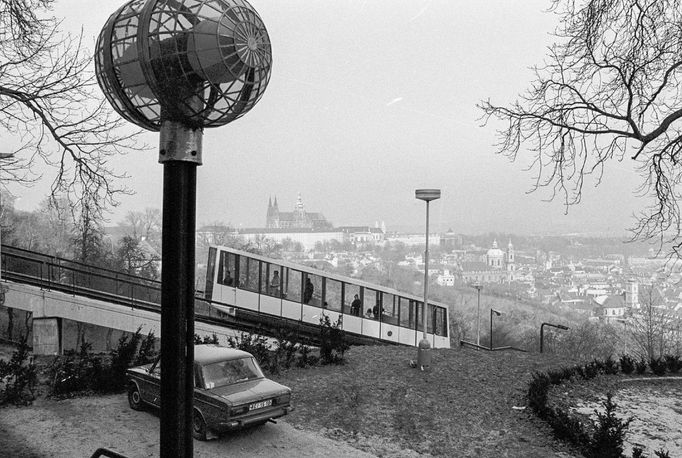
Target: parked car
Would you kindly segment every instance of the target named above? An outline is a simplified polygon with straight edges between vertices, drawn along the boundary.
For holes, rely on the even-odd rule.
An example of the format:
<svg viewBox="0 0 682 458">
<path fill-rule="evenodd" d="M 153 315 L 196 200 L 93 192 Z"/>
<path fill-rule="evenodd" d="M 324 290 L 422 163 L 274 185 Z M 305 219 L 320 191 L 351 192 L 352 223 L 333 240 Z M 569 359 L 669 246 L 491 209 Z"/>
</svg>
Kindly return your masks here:
<svg viewBox="0 0 682 458">
<path fill-rule="evenodd" d="M 211 344 L 194 346 L 194 407 L 192 426 L 192 434 L 196 439 L 205 440 L 224 432 L 249 426 L 263 424 L 276 418 L 286 415 L 293 410 L 291 403 L 291 389 L 266 378 L 255 359 L 250 353 L 235 349 Z M 160 407 L 160 387 L 161 365 L 159 357 L 153 363 L 129 369 L 126 374 L 127 378 L 128 400 L 132 409 L 141 410 L 148 405 Z"/>
</svg>

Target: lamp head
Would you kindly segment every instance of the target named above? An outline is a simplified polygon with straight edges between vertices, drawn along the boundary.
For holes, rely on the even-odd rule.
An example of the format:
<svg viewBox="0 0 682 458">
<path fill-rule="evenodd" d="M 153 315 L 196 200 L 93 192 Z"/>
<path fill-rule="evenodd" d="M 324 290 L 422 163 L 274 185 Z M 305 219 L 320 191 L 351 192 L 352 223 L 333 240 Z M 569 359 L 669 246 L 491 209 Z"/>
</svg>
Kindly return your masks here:
<svg viewBox="0 0 682 458">
<path fill-rule="evenodd" d="M 246 0 L 131 0 L 111 15 L 98 37 L 95 63 L 97 79 L 105 95 L 116 111 L 128 120 L 146 129 L 158 131 L 162 120 L 177 121 L 189 127 L 200 128 L 224 125 L 240 117 L 251 109 L 261 97 L 269 81 L 271 69 L 271 48 L 268 34 L 260 17 Z"/>
<path fill-rule="evenodd" d="M 415 192 L 415 197 L 420 200 L 428 202 L 441 198 L 441 193 L 440 189 L 417 189 Z"/>
<path fill-rule="evenodd" d="M 493 309 L 491 309 L 491 313 L 493 313 L 498 316 L 501 316 L 501 312 L 497 311 Z"/>
<path fill-rule="evenodd" d="M 570 328 L 564 325 L 557 325 L 558 328 L 563 330 L 567 330 Z"/>
</svg>

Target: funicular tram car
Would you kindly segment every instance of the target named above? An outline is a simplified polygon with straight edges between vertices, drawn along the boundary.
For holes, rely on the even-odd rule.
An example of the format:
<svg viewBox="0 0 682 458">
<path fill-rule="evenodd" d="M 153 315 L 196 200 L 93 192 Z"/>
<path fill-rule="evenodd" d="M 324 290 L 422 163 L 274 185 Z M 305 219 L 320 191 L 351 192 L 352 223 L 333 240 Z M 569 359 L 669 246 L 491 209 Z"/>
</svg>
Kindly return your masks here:
<svg viewBox="0 0 682 458">
<path fill-rule="evenodd" d="M 403 292 L 282 260 L 273 259 L 227 247 L 213 246 L 209 250 L 205 296 L 215 307 L 229 309 L 235 307 L 318 325 L 322 316 L 327 315 L 333 324 L 340 318 L 345 332 L 400 344 L 416 346 L 423 336 L 423 299 Z M 429 301 L 427 313 L 427 336 L 433 348 L 450 348 L 448 305 Z M 356 294 L 360 302 L 360 307 L 352 307 Z"/>
</svg>

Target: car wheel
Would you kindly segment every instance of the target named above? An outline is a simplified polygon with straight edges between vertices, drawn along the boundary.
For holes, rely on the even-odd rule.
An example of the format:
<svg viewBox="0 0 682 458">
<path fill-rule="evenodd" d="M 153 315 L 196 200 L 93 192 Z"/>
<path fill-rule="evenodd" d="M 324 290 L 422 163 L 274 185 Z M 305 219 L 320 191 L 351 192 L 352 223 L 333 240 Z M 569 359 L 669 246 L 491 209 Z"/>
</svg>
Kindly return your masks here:
<svg viewBox="0 0 682 458">
<path fill-rule="evenodd" d="M 203 441 L 207 441 L 207 429 L 206 424 L 201 414 L 196 410 L 194 410 L 192 424 L 192 435 L 195 439 Z"/>
<path fill-rule="evenodd" d="M 143 401 L 137 385 L 133 384 L 128 387 L 128 401 L 131 408 L 138 411 L 144 410 L 144 401 Z"/>
</svg>

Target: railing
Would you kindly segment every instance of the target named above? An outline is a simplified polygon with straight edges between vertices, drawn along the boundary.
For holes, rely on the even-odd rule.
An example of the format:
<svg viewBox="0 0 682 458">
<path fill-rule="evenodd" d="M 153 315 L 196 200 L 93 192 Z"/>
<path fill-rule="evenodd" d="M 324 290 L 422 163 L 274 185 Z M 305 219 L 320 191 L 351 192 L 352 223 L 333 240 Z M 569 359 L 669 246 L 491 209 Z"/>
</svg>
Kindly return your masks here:
<svg viewBox="0 0 682 458">
<path fill-rule="evenodd" d="M 3 278 L 9 280 L 42 288 L 104 301 L 132 308 L 161 313 L 161 282 L 65 259 L 7 245 L 2 245 L 0 262 Z M 212 302 L 204 300 L 200 295 L 195 300 L 195 321 L 222 326 L 241 331 L 274 336 L 282 329 L 292 330 L 297 333 L 304 343 L 314 344 L 319 337 L 318 326 L 273 316 L 256 311 L 234 307 L 238 313 L 231 315 L 223 312 L 212 306 Z M 377 340 L 360 336 L 349 336 L 350 343 L 359 344 L 371 343 Z"/>
</svg>

